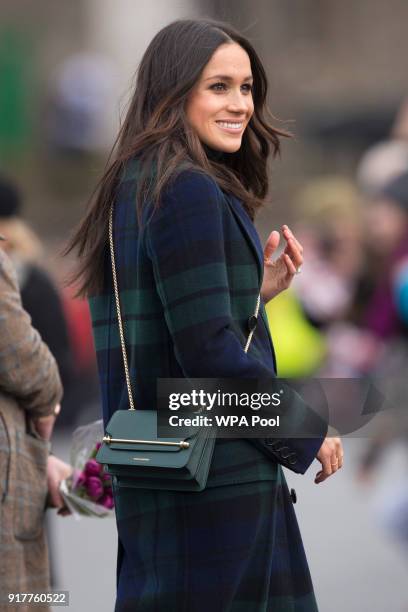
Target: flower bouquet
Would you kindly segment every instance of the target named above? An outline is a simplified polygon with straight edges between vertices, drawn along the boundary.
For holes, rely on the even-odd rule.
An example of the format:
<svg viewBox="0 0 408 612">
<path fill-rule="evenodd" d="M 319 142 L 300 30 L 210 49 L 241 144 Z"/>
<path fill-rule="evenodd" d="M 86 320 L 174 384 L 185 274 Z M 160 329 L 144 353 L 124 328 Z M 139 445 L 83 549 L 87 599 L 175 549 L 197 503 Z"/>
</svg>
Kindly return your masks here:
<svg viewBox="0 0 408 612">
<path fill-rule="evenodd" d="M 114 515 L 114 506 L 111 477 L 95 459 L 98 450 L 101 444 L 100 440 L 103 436 L 103 430 L 102 419 L 81 427 L 74 430 L 71 451 L 71 464 L 73 468 L 73 472 L 71 476 L 61 482 L 60 491 L 68 508 L 75 517 L 84 516 L 106 517 Z"/>
</svg>

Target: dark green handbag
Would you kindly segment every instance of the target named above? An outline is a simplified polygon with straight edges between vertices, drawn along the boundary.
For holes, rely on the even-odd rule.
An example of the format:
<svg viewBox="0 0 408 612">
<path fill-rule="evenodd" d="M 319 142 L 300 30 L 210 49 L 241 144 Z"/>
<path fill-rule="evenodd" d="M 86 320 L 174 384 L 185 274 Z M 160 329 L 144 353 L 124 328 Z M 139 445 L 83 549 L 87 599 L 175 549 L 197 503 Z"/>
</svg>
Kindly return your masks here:
<svg viewBox="0 0 408 612">
<path fill-rule="evenodd" d="M 179 440 L 172 438 L 157 438 L 157 410 L 135 410 L 129 373 L 122 321 L 116 272 L 113 237 L 112 207 L 109 219 L 109 238 L 114 289 L 122 352 L 130 409 L 115 411 L 106 427 L 106 431 L 96 458 L 99 463 L 105 464 L 106 471 L 111 474 L 116 485 L 125 487 L 187 491 L 200 491 L 205 488 L 207 480 L 215 443 L 215 434 L 208 427 L 190 427 L 188 435 Z M 247 352 L 253 335 L 251 330 L 244 350 Z M 259 295 L 254 316 L 258 316 L 260 301 Z"/>
<path fill-rule="evenodd" d="M 108 472 L 116 478 L 116 484 L 129 487 L 197 491 L 204 489 L 207 479 L 215 442 L 215 437 L 209 435 L 207 428 L 191 428 L 191 433 L 178 442 L 172 438 L 157 438 L 157 412 L 152 410 L 118 410 L 113 415 L 106 428 L 106 433 L 103 439 L 104 443 L 99 450 L 96 460 L 107 465 Z M 135 437 L 129 439 L 130 431 Z"/>
</svg>

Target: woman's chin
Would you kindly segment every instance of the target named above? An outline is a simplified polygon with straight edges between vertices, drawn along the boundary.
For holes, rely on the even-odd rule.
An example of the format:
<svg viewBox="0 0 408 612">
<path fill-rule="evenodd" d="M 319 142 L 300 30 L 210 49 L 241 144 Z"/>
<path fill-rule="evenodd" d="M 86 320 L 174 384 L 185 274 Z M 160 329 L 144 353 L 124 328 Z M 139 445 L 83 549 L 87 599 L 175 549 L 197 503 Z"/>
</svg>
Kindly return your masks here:
<svg viewBox="0 0 408 612">
<path fill-rule="evenodd" d="M 209 145 L 213 149 L 225 153 L 235 153 L 240 149 L 242 140 L 240 139 L 235 139 L 235 143 L 232 139 L 229 141 L 215 142 Z"/>
</svg>

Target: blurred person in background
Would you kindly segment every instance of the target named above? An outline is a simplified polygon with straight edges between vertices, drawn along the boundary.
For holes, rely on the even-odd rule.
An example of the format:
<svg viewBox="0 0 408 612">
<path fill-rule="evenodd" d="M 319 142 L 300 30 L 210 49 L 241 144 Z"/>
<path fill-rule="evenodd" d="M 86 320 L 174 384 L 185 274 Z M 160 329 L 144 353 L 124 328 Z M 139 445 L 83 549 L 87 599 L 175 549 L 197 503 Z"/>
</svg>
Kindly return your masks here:
<svg viewBox="0 0 408 612">
<path fill-rule="evenodd" d="M 66 427 L 69 424 L 82 425 L 99 418 L 100 402 L 99 386 L 91 319 L 89 308 L 87 301 L 78 297 L 75 285 L 68 284 L 62 288 L 62 294 L 67 327 L 74 364 L 74 378 L 69 392 L 66 411 L 69 412 L 68 418 L 62 420 Z"/>
<path fill-rule="evenodd" d="M 46 139 L 52 156 L 58 155 L 76 157 L 83 161 L 84 155 L 91 154 L 105 150 L 111 144 L 107 139 L 107 132 L 103 125 L 110 119 L 105 110 L 116 94 L 116 77 L 115 66 L 108 56 L 98 53 L 78 52 L 65 58 L 57 67 L 50 91 L 47 108 L 45 129 Z"/>
<path fill-rule="evenodd" d="M 95 419 L 98 394 L 95 357 L 94 358 L 91 325 L 88 305 L 85 300 L 74 299 L 72 288 L 66 287 L 61 292 L 42 264 L 44 253 L 43 247 L 38 237 L 21 216 L 22 198 L 16 185 L 5 177 L 0 177 L 0 233 L 6 238 L 0 242 L 0 248 L 4 250 L 13 262 L 16 273 L 23 307 L 30 316 L 32 325 L 38 332 L 56 360 L 64 391 L 64 397 L 61 403 L 62 409 L 55 428 L 56 434 L 66 432 L 78 423 Z M 54 563 L 55 551 L 51 523 L 47 520 L 46 526 L 49 544 L 51 576 L 52 585 L 58 580 Z"/>
<path fill-rule="evenodd" d="M 388 183 L 407 169 L 408 165 L 408 142 L 400 139 L 398 140 L 388 140 L 375 144 L 366 151 L 361 158 L 356 171 L 356 183 L 363 199 L 365 198 L 369 201 L 371 197 L 376 196 L 384 187 Z"/>
<path fill-rule="evenodd" d="M 407 404 L 408 388 L 406 374 L 408 370 L 408 170 L 386 184 L 368 204 L 367 217 L 368 238 L 373 248 L 378 252 L 382 261 L 381 274 L 363 318 L 363 324 L 379 341 L 375 366 L 371 373 L 376 383 L 381 385 L 390 409 L 379 416 L 374 434 L 367 444 L 361 458 L 359 477 L 361 481 L 367 482 L 372 479 L 375 469 L 384 455 L 395 443 L 402 442 L 408 452 L 408 408 Z M 376 503 L 376 512 L 382 524 L 404 547 L 408 554 L 408 478 L 398 486 L 394 482 L 389 491 L 381 492 Z"/>
<path fill-rule="evenodd" d="M 56 359 L 65 393 L 61 420 L 59 426 L 72 424 L 75 420 L 79 402 L 74 401 L 75 366 L 63 300 L 61 294 L 51 277 L 40 263 L 43 255 L 43 248 L 39 239 L 28 225 L 21 217 L 22 200 L 18 189 L 10 180 L 0 177 L 0 233 L 7 239 L 0 243 L 1 248 L 7 253 L 14 265 L 21 294 L 23 306 L 31 318 L 33 327 L 36 328 Z"/>
<path fill-rule="evenodd" d="M 370 249 L 376 253 L 381 264 L 378 281 L 363 318 L 363 325 L 381 339 L 386 340 L 406 335 L 408 320 L 407 286 L 408 242 L 408 165 L 407 171 L 388 182 L 366 206 L 366 215 L 367 241 L 370 245 Z"/>
<path fill-rule="evenodd" d="M 4 252 L 0 250 L 0 492 L 1 499 L 0 512 L 0 610 L 17 610 L 26 611 L 32 607 L 25 605 L 8 605 L 8 593 L 43 592 L 49 589 L 49 569 L 47 545 L 44 530 L 45 505 L 58 508 L 60 514 L 67 514 L 58 488 L 61 480 L 70 475 L 71 467 L 49 453 L 49 443 L 62 395 L 62 388 L 55 360 L 38 333 L 31 325 L 29 316 L 23 309 L 14 270 L 10 261 Z M 41 610 L 48 610 L 48 606 L 40 606 Z"/>
<path fill-rule="evenodd" d="M 353 357 L 356 374 L 366 374 L 376 368 L 382 352 L 386 338 L 395 335 L 392 329 L 398 327 L 391 287 L 387 279 L 393 266 L 391 259 L 400 257 L 397 251 L 404 250 L 403 239 L 399 232 L 404 233 L 405 221 L 403 212 L 397 210 L 396 206 L 384 201 L 384 191 L 390 183 L 408 170 L 408 143 L 400 139 L 382 142 L 368 149 L 361 159 L 356 172 L 356 179 L 363 205 L 362 209 L 365 231 L 362 235 L 363 263 L 356 287 L 353 303 L 347 319 L 354 325 L 354 331 L 350 326 L 349 335 L 350 353 Z M 369 350 L 361 350 L 366 346 Z"/>
<path fill-rule="evenodd" d="M 359 189 L 364 206 L 363 210 L 367 213 L 365 221 L 369 226 L 369 233 L 363 241 L 364 255 L 364 263 L 354 302 L 353 315 L 355 322 L 361 326 L 367 306 L 371 299 L 378 283 L 384 275 L 387 258 L 387 250 L 381 246 L 383 241 L 381 235 L 378 246 L 370 231 L 371 223 L 376 221 L 370 211 L 377 211 L 377 207 L 372 208 L 372 203 L 381 198 L 385 187 L 393 180 L 408 170 L 408 124 L 407 101 L 401 104 L 391 131 L 391 139 L 379 142 L 368 149 L 361 158 L 356 171 L 356 182 Z"/>
<path fill-rule="evenodd" d="M 324 328 L 331 323 L 342 320 L 346 315 L 352 302 L 357 277 L 361 268 L 362 256 L 360 243 L 361 231 L 361 203 L 357 189 L 350 180 L 340 176 L 327 176 L 311 180 L 302 188 L 295 199 L 296 216 L 300 221 L 296 231 L 301 235 L 309 254 L 307 261 L 301 275 L 296 279 L 295 288 L 308 319 L 318 328 Z"/>
<path fill-rule="evenodd" d="M 301 275 L 297 276 L 292 289 L 276 298 L 267 305 L 269 324 L 276 340 L 280 376 L 310 376 L 318 373 L 327 376 L 345 376 L 354 371 L 349 359 L 356 353 L 349 348 L 350 326 L 344 323 L 352 306 L 358 280 L 362 266 L 361 227 L 361 201 L 355 185 L 347 178 L 340 176 L 325 176 L 310 180 L 297 194 L 294 201 L 297 219 L 296 232 L 308 254 Z M 279 315 L 288 319 L 288 325 L 281 327 Z"/>
<path fill-rule="evenodd" d="M 310 322 L 304 311 L 295 289 L 290 288 L 285 292 L 279 294 L 265 306 L 270 330 L 273 337 L 278 367 L 278 375 L 285 378 L 301 378 L 314 375 L 320 368 L 324 362 L 327 354 L 327 344 L 324 333 Z"/>
<path fill-rule="evenodd" d="M 393 139 L 408 142 L 408 97 L 403 100 L 397 113 L 394 124 L 392 130 L 391 135 Z"/>
</svg>

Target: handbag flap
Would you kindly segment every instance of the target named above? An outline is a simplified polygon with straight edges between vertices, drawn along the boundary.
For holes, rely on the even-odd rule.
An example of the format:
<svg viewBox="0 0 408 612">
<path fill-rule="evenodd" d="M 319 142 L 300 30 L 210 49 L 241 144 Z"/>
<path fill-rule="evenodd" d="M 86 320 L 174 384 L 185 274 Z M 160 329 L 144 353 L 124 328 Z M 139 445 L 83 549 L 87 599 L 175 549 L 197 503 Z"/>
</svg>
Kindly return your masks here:
<svg viewBox="0 0 408 612">
<path fill-rule="evenodd" d="M 138 410 L 117 410 L 112 416 L 106 427 L 106 435 L 110 435 L 113 439 L 136 440 L 146 440 L 146 443 L 140 442 L 111 442 L 108 446 L 113 450 L 128 450 L 133 451 L 138 450 L 156 452 L 179 452 L 184 449 L 180 446 L 176 445 L 167 445 L 149 444 L 149 442 L 175 442 L 188 441 L 197 435 L 199 427 L 191 427 L 188 436 L 177 436 L 177 431 L 174 438 L 159 438 L 157 434 L 157 411 L 151 410 Z"/>
<path fill-rule="evenodd" d="M 102 464 L 124 466 L 135 466 L 137 461 L 138 467 L 143 469 L 156 468 L 168 468 L 181 469 L 198 459 L 208 439 L 208 432 L 203 432 L 198 428 L 188 437 L 183 439 L 167 438 L 157 438 L 157 411 L 138 411 L 118 410 L 111 418 L 106 428 L 106 434 L 115 439 L 129 440 L 129 442 L 105 442 L 99 449 L 95 459 Z M 188 441 L 189 445 L 186 449 L 178 445 L 161 445 L 149 444 L 148 441 L 173 442 Z M 131 442 L 131 440 L 140 440 L 146 440 L 146 442 Z"/>
</svg>

